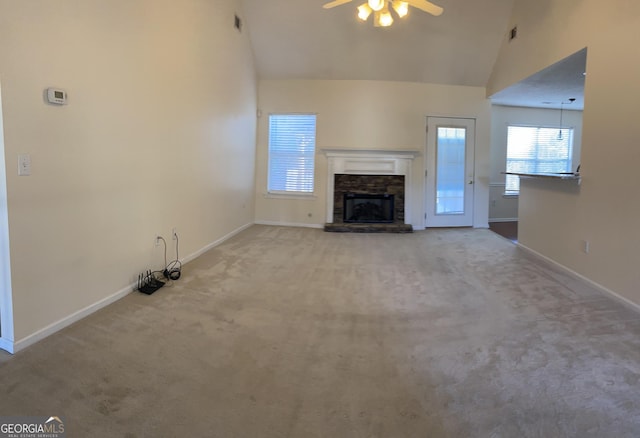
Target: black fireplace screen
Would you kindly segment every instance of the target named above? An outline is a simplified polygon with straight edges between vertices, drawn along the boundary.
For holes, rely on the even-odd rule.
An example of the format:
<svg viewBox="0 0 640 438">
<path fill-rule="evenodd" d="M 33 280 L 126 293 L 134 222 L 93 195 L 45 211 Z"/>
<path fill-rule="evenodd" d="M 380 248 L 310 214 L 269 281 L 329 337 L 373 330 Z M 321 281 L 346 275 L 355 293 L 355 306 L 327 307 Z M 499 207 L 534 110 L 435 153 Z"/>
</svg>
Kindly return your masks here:
<svg viewBox="0 0 640 438">
<path fill-rule="evenodd" d="M 355 223 L 394 223 L 394 195 L 388 194 L 375 195 L 371 194 L 346 193 L 344 196 L 344 222 Z"/>
</svg>

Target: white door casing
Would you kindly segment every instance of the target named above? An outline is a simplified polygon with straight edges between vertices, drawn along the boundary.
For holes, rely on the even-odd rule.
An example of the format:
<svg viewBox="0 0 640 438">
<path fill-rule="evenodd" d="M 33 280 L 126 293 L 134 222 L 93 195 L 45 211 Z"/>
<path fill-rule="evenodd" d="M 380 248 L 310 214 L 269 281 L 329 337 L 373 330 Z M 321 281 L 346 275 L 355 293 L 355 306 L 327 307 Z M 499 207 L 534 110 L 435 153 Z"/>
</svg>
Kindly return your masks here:
<svg viewBox="0 0 640 438">
<path fill-rule="evenodd" d="M 475 135 L 475 119 L 439 117 L 427 117 L 427 139 L 425 159 L 425 191 L 426 195 L 425 222 L 426 227 L 460 227 L 473 226 L 474 169 Z"/>
</svg>

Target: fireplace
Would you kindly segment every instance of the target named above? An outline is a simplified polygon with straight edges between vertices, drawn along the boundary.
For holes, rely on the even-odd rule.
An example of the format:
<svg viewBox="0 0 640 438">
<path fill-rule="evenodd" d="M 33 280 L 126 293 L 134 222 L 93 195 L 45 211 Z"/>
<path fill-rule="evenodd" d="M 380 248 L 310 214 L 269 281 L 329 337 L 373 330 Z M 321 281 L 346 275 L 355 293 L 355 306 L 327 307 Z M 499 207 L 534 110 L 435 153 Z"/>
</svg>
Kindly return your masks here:
<svg viewBox="0 0 640 438">
<path fill-rule="evenodd" d="M 404 223 L 405 217 L 405 177 L 401 175 L 368 175 L 334 174 L 334 182 L 333 223 Z M 353 213 L 358 213 L 355 218 Z M 347 208 L 352 208 L 348 212 Z"/>
<path fill-rule="evenodd" d="M 420 154 L 416 151 L 403 150 L 323 149 L 328 159 L 327 174 L 327 202 L 325 230 L 337 232 L 411 232 L 413 228 L 410 221 L 412 216 L 412 160 Z M 358 201 L 354 200 L 354 206 L 348 207 L 349 201 L 345 204 L 345 197 L 349 198 L 350 194 L 357 195 Z M 363 217 L 355 217 L 347 209 L 357 207 Z M 379 215 L 378 209 L 387 211 L 386 215 Z"/>
<path fill-rule="evenodd" d="M 394 195 L 386 194 L 379 195 L 350 193 L 344 195 L 343 221 L 346 223 L 394 223 Z"/>
</svg>

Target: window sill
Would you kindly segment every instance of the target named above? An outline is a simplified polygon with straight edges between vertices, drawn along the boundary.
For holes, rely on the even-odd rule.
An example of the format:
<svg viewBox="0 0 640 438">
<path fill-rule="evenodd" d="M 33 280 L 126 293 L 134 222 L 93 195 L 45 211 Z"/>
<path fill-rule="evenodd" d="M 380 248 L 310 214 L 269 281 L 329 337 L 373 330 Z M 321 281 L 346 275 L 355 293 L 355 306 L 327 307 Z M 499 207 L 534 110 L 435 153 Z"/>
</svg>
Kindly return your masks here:
<svg viewBox="0 0 640 438">
<path fill-rule="evenodd" d="M 515 199 L 519 198 L 519 193 L 503 193 L 502 197 L 508 199 Z"/>
<path fill-rule="evenodd" d="M 271 199 L 287 199 L 310 200 L 314 200 L 318 197 L 313 193 L 309 193 L 289 192 L 291 193 L 283 192 L 268 192 L 264 194 L 264 198 Z"/>
</svg>

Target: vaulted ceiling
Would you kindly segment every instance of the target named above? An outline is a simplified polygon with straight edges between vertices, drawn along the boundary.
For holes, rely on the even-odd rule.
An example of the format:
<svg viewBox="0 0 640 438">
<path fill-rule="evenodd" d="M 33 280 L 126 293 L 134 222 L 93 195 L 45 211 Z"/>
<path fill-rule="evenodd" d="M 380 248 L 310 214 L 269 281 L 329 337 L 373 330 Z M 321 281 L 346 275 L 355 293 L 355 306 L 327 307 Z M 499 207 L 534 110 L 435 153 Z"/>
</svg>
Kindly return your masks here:
<svg viewBox="0 0 640 438">
<path fill-rule="evenodd" d="M 245 18 L 255 54 L 259 79 L 329 79 L 402 81 L 471 86 L 486 86 L 501 44 L 507 35 L 509 18 L 514 0 L 432 0 L 445 10 L 439 18 L 410 7 L 409 16 L 402 19 L 396 17 L 393 25 L 388 28 L 374 27 L 371 18 L 365 23 L 356 18 L 356 7 L 366 0 L 357 0 L 332 9 L 323 9 L 322 5 L 330 0 L 242 0 Z"/>
</svg>

